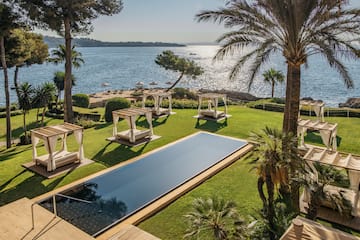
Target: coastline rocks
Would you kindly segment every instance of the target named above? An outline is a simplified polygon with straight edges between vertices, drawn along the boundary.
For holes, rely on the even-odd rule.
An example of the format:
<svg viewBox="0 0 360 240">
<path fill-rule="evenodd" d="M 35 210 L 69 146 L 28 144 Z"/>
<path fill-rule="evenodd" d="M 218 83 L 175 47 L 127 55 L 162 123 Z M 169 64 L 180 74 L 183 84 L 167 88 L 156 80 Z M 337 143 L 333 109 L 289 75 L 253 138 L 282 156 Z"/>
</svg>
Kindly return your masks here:
<svg viewBox="0 0 360 240">
<path fill-rule="evenodd" d="M 215 93 L 226 94 L 229 99 L 233 101 L 255 101 L 261 99 L 248 93 L 242 92 L 233 91 L 227 90 L 221 89 L 223 90 L 216 90 L 200 89 L 199 92 L 210 92 Z"/>
<path fill-rule="evenodd" d="M 360 108 L 360 98 L 350 98 L 345 102 L 347 103 L 340 103 L 339 106 L 340 108 L 344 107 L 355 108 Z"/>
</svg>

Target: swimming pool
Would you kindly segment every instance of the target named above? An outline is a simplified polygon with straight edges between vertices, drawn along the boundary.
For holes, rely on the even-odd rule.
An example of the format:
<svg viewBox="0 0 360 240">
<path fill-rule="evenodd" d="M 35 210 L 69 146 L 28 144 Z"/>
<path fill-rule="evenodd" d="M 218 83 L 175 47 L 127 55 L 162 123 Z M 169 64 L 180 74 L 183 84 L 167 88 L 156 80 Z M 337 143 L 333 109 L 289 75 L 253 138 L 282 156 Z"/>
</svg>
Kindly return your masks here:
<svg viewBox="0 0 360 240">
<path fill-rule="evenodd" d="M 121 221 L 167 193 L 176 188 L 245 146 L 248 142 L 236 139 L 208 133 L 201 132 L 193 135 L 143 157 L 136 161 L 113 170 L 102 175 L 89 180 L 68 190 L 62 191 L 56 198 L 56 209 L 59 216 L 91 235 L 95 236 Z M 52 200 L 48 199 L 39 204 L 53 212 Z"/>
</svg>

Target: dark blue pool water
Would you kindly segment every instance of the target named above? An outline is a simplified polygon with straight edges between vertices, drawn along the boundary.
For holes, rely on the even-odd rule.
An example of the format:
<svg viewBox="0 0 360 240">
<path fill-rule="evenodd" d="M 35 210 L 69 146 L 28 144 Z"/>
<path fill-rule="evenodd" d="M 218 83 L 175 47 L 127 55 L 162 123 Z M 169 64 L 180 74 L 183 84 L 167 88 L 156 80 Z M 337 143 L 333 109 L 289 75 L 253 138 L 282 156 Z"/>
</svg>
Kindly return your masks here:
<svg viewBox="0 0 360 240">
<path fill-rule="evenodd" d="M 246 142 L 239 140 L 206 133 L 199 133 L 153 153 L 142 158 L 137 161 L 114 170 L 102 175 L 61 193 L 66 196 L 56 196 L 56 205 L 58 215 L 84 231 L 92 235 L 96 235 L 157 199 L 222 160 L 229 155 L 246 145 Z M 46 200 L 40 204 L 51 211 L 53 210 L 52 200 Z M 67 198 L 69 196 L 74 199 Z"/>
</svg>

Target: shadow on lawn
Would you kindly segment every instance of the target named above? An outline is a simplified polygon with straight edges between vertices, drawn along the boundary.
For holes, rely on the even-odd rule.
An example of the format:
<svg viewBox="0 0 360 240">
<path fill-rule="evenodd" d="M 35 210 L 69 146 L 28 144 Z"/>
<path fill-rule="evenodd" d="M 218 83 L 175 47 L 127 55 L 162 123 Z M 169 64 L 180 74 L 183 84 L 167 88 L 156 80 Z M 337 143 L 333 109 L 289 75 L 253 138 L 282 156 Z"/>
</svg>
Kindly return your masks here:
<svg viewBox="0 0 360 240">
<path fill-rule="evenodd" d="M 107 147 L 111 145 L 112 144 L 119 144 L 117 143 L 112 143 L 110 142 L 91 158 L 92 159 L 97 162 L 102 164 L 107 167 L 110 167 L 117 164 L 132 158 L 141 155 L 144 150 L 148 144 L 150 142 L 148 142 L 144 144 L 139 147 L 132 147 L 124 145 L 121 145 L 112 151 L 105 153 Z"/>
<path fill-rule="evenodd" d="M 314 132 L 309 131 L 308 133 L 307 131 L 307 134 L 304 139 L 307 142 L 314 143 L 322 145 L 324 145 L 324 144 L 319 133 L 320 132 L 316 132 L 312 131 Z M 337 136 L 336 139 L 337 143 L 337 147 L 339 147 L 341 143 L 342 138 L 339 136 Z"/>
<path fill-rule="evenodd" d="M 21 127 L 15 128 L 17 129 L 12 129 L 12 136 L 15 138 L 17 138 L 21 136 L 24 132 L 22 125 Z M 30 134 L 30 130 L 33 129 L 40 127 L 42 127 L 42 126 L 41 122 L 35 122 L 35 121 L 28 124 L 27 125 L 27 129 Z M 47 126 L 48 124 L 51 120 L 49 119 L 44 121 L 44 126 Z"/>
<path fill-rule="evenodd" d="M 203 120 L 197 119 L 195 126 L 196 129 L 200 129 L 206 131 L 212 132 L 216 132 L 221 129 L 227 126 L 228 126 L 227 117 L 226 119 L 220 122 L 213 121 L 209 120 Z M 203 122 L 201 125 L 200 121 Z"/>
<path fill-rule="evenodd" d="M 47 186 L 43 185 L 43 181 L 47 179 L 37 174 L 35 174 L 26 179 L 22 182 L 11 188 L 1 192 L 0 197 L 0 206 L 4 205 L 10 202 L 20 199 L 24 197 L 31 198 L 38 196 L 52 190 L 56 188 L 70 172 L 68 172 L 60 177 L 56 178 Z M 14 177 L 2 185 L 1 186 L 1 190 L 5 188 L 10 182 L 14 180 L 25 172 L 27 171 L 23 169 L 23 171 L 19 173 Z"/>
<path fill-rule="evenodd" d="M 12 157 L 17 155 L 22 152 L 30 150 L 32 147 L 32 145 L 29 145 L 23 148 L 15 148 L 15 147 L 8 149 L 0 150 L 0 162 L 12 159 Z"/>
<path fill-rule="evenodd" d="M 109 123 L 105 122 L 103 123 L 99 123 L 95 125 L 94 129 L 96 130 L 105 128 L 113 124 L 112 122 Z"/>
</svg>

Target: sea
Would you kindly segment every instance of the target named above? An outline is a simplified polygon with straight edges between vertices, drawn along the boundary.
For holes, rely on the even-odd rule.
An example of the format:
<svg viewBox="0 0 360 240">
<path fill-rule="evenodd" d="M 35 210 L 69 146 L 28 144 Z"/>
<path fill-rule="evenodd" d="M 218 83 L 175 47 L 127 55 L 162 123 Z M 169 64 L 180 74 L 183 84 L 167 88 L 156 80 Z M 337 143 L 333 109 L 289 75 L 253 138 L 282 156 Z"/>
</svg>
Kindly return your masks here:
<svg viewBox="0 0 360 240">
<path fill-rule="evenodd" d="M 249 66 L 245 66 L 240 72 L 236 79 L 229 80 L 229 74 L 241 53 L 236 53 L 221 60 L 214 61 L 213 59 L 220 46 L 214 45 L 189 45 L 184 47 L 101 47 L 77 48 L 81 53 L 85 62 L 79 69 L 73 69 L 73 73 L 76 79 L 76 84 L 73 88 L 73 93 L 84 93 L 88 94 L 113 90 L 126 89 L 134 89 L 139 82 L 143 83 L 145 88 L 165 88 L 169 86 L 169 82 L 173 82 L 178 78 L 179 73 L 166 70 L 155 63 L 156 56 L 166 50 L 171 50 L 176 54 L 194 61 L 204 69 L 204 74 L 194 79 L 184 77 L 177 86 L 194 89 L 229 90 L 243 92 L 248 92 L 258 97 L 271 97 L 271 86 L 263 81 L 262 73 L 271 67 L 281 71 L 286 75 L 286 63 L 281 54 L 274 55 L 260 70 L 249 90 Z M 350 73 L 355 85 L 354 89 L 347 89 L 339 73 L 330 67 L 323 57 L 315 55 L 309 57 L 307 65 L 302 68 L 301 79 L 301 97 L 309 97 L 323 100 L 327 106 L 337 106 L 351 97 L 360 97 L 360 61 L 344 60 L 345 65 Z M 56 65 L 49 63 L 34 65 L 20 69 L 18 78 L 20 82 L 28 82 L 35 87 L 45 82 L 52 82 L 55 71 L 64 71 L 64 64 Z M 4 77 L 1 71 L 0 76 L 0 106 L 5 105 L 4 82 Z M 275 97 L 285 97 L 285 83 L 276 85 Z M 10 87 L 13 87 L 13 77 L 14 69 L 9 69 Z M 11 101 L 16 102 L 15 90 L 11 90 Z"/>
</svg>

